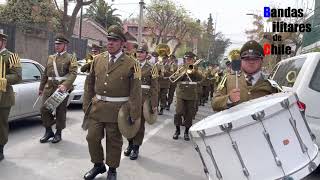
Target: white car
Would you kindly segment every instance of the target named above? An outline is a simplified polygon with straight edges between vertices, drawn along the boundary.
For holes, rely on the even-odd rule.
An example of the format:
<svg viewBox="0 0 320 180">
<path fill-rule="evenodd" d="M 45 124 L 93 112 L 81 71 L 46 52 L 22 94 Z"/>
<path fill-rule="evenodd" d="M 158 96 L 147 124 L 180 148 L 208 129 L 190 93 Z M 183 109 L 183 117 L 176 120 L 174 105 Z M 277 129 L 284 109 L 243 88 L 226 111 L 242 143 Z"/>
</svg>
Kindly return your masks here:
<svg viewBox="0 0 320 180">
<path fill-rule="evenodd" d="M 73 84 L 74 85 L 74 89 L 70 94 L 68 99 L 68 103 L 66 104 L 81 104 L 83 103 L 84 85 L 86 77 L 86 73 L 82 73 L 80 70 L 80 68 L 79 66 L 77 76 Z M 81 66 L 85 64 L 86 63 L 82 61 L 78 61 L 78 62 Z"/>
<path fill-rule="evenodd" d="M 40 108 L 42 99 L 39 99 L 38 103 L 36 104 L 34 108 L 33 109 L 33 105 L 36 101 L 38 97 L 38 91 L 42 74 L 44 70 L 44 68 L 42 65 L 35 61 L 27 59 L 21 59 L 22 73 L 22 82 L 18 84 L 13 85 L 13 89 L 15 93 L 15 104 L 11 109 L 9 117 L 9 121 L 40 115 Z"/>
<path fill-rule="evenodd" d="M 283 60 L 278 63 L 271 75 L 271 79 L 275 80 L 282 87 L 284 91 L 291 91 L 296 92 L 302 104 L 301 104 L 305 109 L 306 116 L 311 128 L 316 135 L 318 144 L 320 145 L 320 88 L 320 53 L 308 53 Z"/>
</svg>

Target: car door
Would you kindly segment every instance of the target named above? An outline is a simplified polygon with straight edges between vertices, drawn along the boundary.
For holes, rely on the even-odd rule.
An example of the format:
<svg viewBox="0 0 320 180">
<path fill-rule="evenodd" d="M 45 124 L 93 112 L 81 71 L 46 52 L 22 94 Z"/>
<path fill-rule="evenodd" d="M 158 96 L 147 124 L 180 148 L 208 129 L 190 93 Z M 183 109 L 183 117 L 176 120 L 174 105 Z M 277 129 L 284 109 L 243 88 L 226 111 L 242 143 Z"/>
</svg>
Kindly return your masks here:
<svg viewBox="0 0 320 180">
<path fill-rule="evenodd" d="M 304 94 L 308 95 L 304 98 L 306 98 L 308 103 L 309 103 L 307 108 L 306 109 L 306 115 L 318 120 L 320 120 L 319 102 L 320 98 L 320 61 L 319 58 L 317 64 L 314 62 L 313 66 L 317 66 L 316 67 L 313 72 L 309 85 L 306 86 Z"/>
<path fill-rule="evenodd" d="M 23 116 L 26 116 L 36 114 L 40 112 L 40 110 L 41 98 L 38 102 L 35 107 L 34 109 L 33 106 L 36 101 L 38 97 L 38 91 L 40 83 L 41 77 L 41 73 L 42 71 L 37 64 L 33 63 L 30 61 L 26 62 L 22 62 L 22 82 L 19 86 L 19 93 L 17 93 L 17 97 L 16 102 L 20 104 L 20 110 L 19 114 Z"/>
</svg>

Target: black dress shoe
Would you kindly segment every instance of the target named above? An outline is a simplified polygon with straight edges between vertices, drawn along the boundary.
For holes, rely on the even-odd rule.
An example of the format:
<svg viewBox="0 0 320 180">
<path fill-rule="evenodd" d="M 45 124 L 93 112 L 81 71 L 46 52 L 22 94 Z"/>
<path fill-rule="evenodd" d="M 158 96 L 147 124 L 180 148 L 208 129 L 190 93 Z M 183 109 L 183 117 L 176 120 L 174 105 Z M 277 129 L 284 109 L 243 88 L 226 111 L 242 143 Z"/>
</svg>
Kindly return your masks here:
<svg viewBox="0 0 320 180">
<path fill-rule="evenodd" d="M 129 156 L 131 153 L 133 149 L 133 145 L 131 145 L 129 144 L 127 148 L 124 152 L 125 157 L 126 156 Z"/>
<path fill-rule="evenodd" d="M 107 179 L 105 180 L 117 180 L 117 172 L 108 171 Z"/>
<path fill-rule="evenodd" d="M 2 153 L 0 153 L 0 160 L 1 162 L 4 158 L 4 154 Z"/>
<path fill-rule="evenodd" d="M 40 140 L 40 143 L 44 143 L 48 142 L 49 139 L 55 136 L 54 135 L 54 134 L 51 128 L 46 128 L 46 131 L 44 135 Z"/>
<path fill-rule="evenodd" d="M 188 133 L 184 133 L 184 140 L 186 141 L 190 141 L 190 138 Z"/>
<path fill-rule="evenodd" d="M 4 158 L 4 156 L 3 152 L 4 146 L 2 145 L 0 145 L 0 160 L 1 162 Z"/>
<path fill-rule="evenodd" d="M 157 114 L 159 115 L 163 115 L 163 112 L 164 108 L 161 108 L 159 113 Z"/>
<path fill-rule="evenodd" d="M 61 135 L 62 134 L 55 134 L 53 140 L 51 142 L 53 143 L 57 143 L 61 141 L 62 140 Z"/>
<path fill-rule="evenodd" d="M 57 130 L 57 132 L 56 132 L 52 141 L 52 143 L 57 143 L 61 141 L 62 140 L 61 131 L 62 130 Z"/>
<path fill-rule="evenodd" d="M 170 108 L 170 105 L 167 105 L 166 107 L 166 111 L 167 109 L 169 112 Z"/>
<path fill-rule="evenodd" d="M 98 174 L 102 174 L 106 172 L 106 168 L 104 164 L 102 163 L 98 163 L 100 164 L 95 164 L 93 168 L 84 175 L 84 179 L 87 180 L 93 180 Z"/>
<path fill-rule="evenodd" d="M 173 139 L 176 140 L 179 138 L 180 132 L 178 131 L 177 130 L 173 136 Z"/>
<path fill-rule="evenodd" d="M 138 158 L 139 154 L 139 146 L 137 145 L 135 145 L 130 155 L 130 159 L 132 160 L 136 160 Z"/>
</svg>

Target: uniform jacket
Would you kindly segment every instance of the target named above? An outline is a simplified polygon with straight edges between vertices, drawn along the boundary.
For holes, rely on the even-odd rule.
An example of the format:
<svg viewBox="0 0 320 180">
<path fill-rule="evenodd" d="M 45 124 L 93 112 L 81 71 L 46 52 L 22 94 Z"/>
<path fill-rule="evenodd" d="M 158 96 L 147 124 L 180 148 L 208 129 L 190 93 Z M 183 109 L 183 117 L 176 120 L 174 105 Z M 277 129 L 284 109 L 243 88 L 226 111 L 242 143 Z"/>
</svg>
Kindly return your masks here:
<svg viewBox="0 0 320 180">
<path fill-rule="evenodd" d="M 100 120 L 104 122 L 117 122 L 118 112 L 122 105 L 128 105 L 130 110 L 129 114 L 131 118 L 135 120 L 141 117 L 141 104 L 142 100 L 141 85 L 141 74 L 137 73 L 137 71 L 141 70 L 139 63 L 123 53 L 110 68 L 108 64 L 109 62 L 109 54 L 105 52 L 94 57 L 91 70 L 88 76 L 88 93 L 87 100 L 84 100 L 84 102 L 88 102 L 92 101 L 92 107 L 89 114 L 90 119 Z M 129 102 L 107 102 L 98 100 L 95 96 L 97 94 L 102 96 L 113 97 L 129 97 Z M 87 109 L 88 103 L 84 104 L 84 109 Z"/>
<path fill-rule="evenodd" d="M 202 79 L 202 75 L 196 71 L 195 72 L 189 75 L 189 76 L 193 82 L 196 82 L 197 84 L 188 84 L 184 84 L 184 82 L 189 82 L 187 75 L 182 76 L 178 81 L 176 90 L 176 94 L 177 98 L 179 98 L 187 100 L 197 100 L 198 98 L 198 92 L 197 88 L 198 81 L 199 83 Z M 184 68 L 188 68 L 188 65 L 184 65 Z"/>
<path fill-rule="evenodd" d="M 164 64 L 166 65 L 160 65 L 157 67 L 159 71 L 159 84 L 160 88 L 164 88 L 169 89 L 170 87 L 170 82 L 169 77 L 172 73 L 170 71 L 170 65 L 168 64 Z M 164 71 L 164 72 L 161 71 L 165 70 Z"/>
<path fill-rule="evenodd" d="M 277 91 L 277 89 L 271 86 L 267 79 L 265 79 L 262 75 L 255 85 L 251 86 L 248 86 L 245 77 L 244 73 L 241 73 L 238 77 L 238 86 L 240 90 L 240 101 L 236 103 L 231 104 L 227 104 L 229 97 L 228 93 L 229 94 L 231 90 L 236 88 L 236 75 L 234 74 L 230 74 L 226 76 L 226 80 L 224 84 L 220 84 L 218 88 L 215 96 L 213 101 L 212 102 L 212 107 L 214 111 L 221 111 L 238 104 L 244 102 L 270 94 L 278 92 Z"/>
<path fill-rule="evenodd" d="M 0 54 L 2 60 L 2 64 L 0 66 L 0 72 L 4 73 L 0 76 L 6 79 L 6 83 L 5 92 L 1 91 L 0 92 L 0 108 L 9 107 L 14 105 L 15 103 L 15 94 L 14 94 L 12 85 L 19 83 L 22 79 L 22 71 L 20 61 L 20 59 L 17 54 L 15 54 L 7 50 L 2 51 Z"/>
<path fill-rule="evenodd" d="M 158 93 L 159 89 L 158 80 L 158 75 L 152 73 L 152 69 L 155 68 L 154 70 L 157 71 L 157 70 L 156 66 L 151 65 L 149 62 L 146 62 L 143 67 L 141 67 L 142 72 L 142 76 L 141 81 L 142 81 L 142 85 L 146 85 L 150 86 L 150 89 L 146 89 L 142 88 L 142 105 L 147 98 L 150 98 L 152 107 L 157 107 L 158 105 Z"/>
<path fill-rule="evenodd" d="M 57 54 L 49 56 L 41 81 L 40 85 L 39 90 L 42 90 L 45 96 L 49 96 L 57 89 L 60 84 L 64 85 L 67 89 L 71 89 L 74 81 L 76 79 L 77 73 L 78 64 L 76 58 L 72 55 L 66 52 L 59 56 Z M 47 78 L 52 77 L 57 77 L 55 73 L 53 62 L 55 61 L 56 62 L 57 70 L 60 77 L 67 77 L 67 79 L 65 80 L 60 81 L 56 80 L 50 80 Z"/>
</svg>

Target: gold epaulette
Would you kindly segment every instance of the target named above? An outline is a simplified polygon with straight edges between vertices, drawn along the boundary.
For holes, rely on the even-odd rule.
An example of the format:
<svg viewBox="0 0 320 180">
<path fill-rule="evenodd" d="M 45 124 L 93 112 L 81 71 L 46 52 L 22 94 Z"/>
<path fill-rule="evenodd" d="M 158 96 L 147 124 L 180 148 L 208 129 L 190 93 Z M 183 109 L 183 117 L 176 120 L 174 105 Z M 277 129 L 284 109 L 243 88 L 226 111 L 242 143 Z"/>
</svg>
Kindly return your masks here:
<svg viewBox="0 0 320 180">
<path fill-rule="evenodd" d="M 6 92 L 7 81 L 6 76 L 6 65 L 5 61 L 4 61 L 2 56 L 0 56 L 0 92 Z"/>
<path fill-rule="evenodd" d="M 159 77 L 159 73 L 156 65 L 153 65 L 151 70 L 152 78 L 153 79 L 155 79 Z"/>
<path fill-rule="evenodd" d="M 9 68 L 16 67 L 21 67 L 20 59 L 18 55 L 19 54 L 13 53 L 11 53 L 9 59 Z"/>
<path fill-rule="evenodd" d="M 218 91 L 219 89 L 219 91 L 223 89 L 225 86 L 225 85 L 227 78 L 228 74 L 225 74 L 219 84 L 217 88 Z"/>
<path fill-rule="evenodd" d="M 136 61 L 134 65 L 134 79 L 138 79 L 141 80 L 141 76 L 142 76 L 141 70 L 140 63 Z"/>
<path fill-rule="evenodd" d="M 78 66 L 77 57 L 76 59 L 76 55 L 74 52 L 73 55 L 72 55 L 70 60 L 71 66 Z"/>
</svg>

